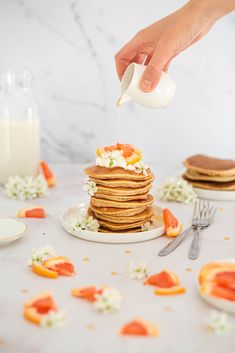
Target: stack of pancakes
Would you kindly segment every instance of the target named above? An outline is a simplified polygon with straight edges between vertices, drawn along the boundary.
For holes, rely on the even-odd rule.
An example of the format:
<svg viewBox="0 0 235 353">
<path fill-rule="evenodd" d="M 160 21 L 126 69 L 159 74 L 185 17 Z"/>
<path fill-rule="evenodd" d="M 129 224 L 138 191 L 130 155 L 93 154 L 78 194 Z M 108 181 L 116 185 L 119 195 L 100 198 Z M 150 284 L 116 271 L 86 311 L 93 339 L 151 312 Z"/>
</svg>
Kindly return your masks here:
<svg viewBox="0 0 235 353">
<path fill-rule="evenodd" d="M 154 209 L 151 206 L 154 200 L 152 195 L 149 193 L 153 182 L 154 176 L 149 168 L 146 175 L 118 167 L 114 168 L 107 168 L 93 165 L 85 169 L 85 173 L 88 175 L 90 180 L 96 183 L 97 190 L 94 196 L 91 198 L 88 213 L 98 220 L 100 224 L 100 231 L 105 232 L 136 232 L 141 230 L 141 227 L 145 222 L 150 221 L 154 213 Z"/>
<path fill-rule="evenodd" d="M 188 158 L 183 162 L 187 169 L 182 177 L 188 181 L 194 186 L 199 188 L 215 190 L 235 190 L 235 160 L 229 160 L 214 158 L 203 155 L 195 155 Z"/>
</svg>

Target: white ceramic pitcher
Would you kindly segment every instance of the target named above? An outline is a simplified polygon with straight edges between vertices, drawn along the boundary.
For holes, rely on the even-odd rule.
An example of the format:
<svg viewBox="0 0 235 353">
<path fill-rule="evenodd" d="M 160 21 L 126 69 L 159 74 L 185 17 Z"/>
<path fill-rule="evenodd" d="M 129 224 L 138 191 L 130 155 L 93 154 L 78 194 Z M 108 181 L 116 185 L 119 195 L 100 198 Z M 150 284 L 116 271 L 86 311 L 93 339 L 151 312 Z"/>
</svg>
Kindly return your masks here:
<svg viewBox="0 0 235 353">
<path fill-rule="evenodd" d="M 139 84 L 143 73 L 146 67 L 145 65 L 135 63 L 131 63 L 127 68 L 125 72 L 121 81 L 121 95 L 117 102 L 117 107 L 131 100 L 145 107 L 150 108 L 159 108 L 167 106 L 173 98 L 175 94 L 176 88 L 175 82 L 171 79 L 169 75 L 163 71 L 159 82 L 156 88 L 152 91 L 148 93 L 144 92 L 139 88 Z"/>
</svg>

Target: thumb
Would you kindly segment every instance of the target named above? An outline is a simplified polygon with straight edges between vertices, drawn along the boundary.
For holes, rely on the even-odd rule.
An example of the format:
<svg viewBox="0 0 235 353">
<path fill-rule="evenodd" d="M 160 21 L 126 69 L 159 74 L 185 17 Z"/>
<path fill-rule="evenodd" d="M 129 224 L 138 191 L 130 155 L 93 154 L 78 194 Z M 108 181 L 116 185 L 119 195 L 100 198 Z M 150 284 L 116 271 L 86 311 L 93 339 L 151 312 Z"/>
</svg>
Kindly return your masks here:
<svg viewBox="0 0 235 353">
<path fill-rule="evenodd" d="M 169 59 L 166 55 L 162 56 L 160 52 L 154 54 L 147 66 L 142 76 L 140 83 L 140 89 L 144 92 L 150 92 L 156 87 L 160 80 L 163 68 L 167 63 Z"/>
</svg>

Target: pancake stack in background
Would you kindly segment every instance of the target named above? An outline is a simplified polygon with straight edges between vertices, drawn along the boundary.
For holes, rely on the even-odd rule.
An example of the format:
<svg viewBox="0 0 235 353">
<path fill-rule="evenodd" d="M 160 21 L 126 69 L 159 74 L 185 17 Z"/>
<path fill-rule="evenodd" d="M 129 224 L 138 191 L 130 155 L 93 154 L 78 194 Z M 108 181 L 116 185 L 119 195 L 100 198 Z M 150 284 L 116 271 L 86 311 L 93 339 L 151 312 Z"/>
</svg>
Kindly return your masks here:
<svg viewBox="0 0 235 353">
<path fill-rule="evenodd" d="M 195 155 L 188 158 L 183 162 L 187 169 L 182 177 L 193 185 L 193 186 L 204 189 L 215 190 L 224 190 L 228 191 L 231 190 L 235 190 L 235 161 L 233 160 L 222 159 L 214 158 L 203 155 Z"/>
<path fill-rule="evenodd" d="M 96 188 L 95 194 L 91 197 L 88 212 L 88 214 L 98 220 L 101 232 L 136 232 L 141 231 L 141 227 L 147 222 L 150 221 L 154 213 L 154 210 L 151 206 L 154 200 L 154 199 L 150 192 L 154 178 L 153 174 L 150 169 L 146 169 L 144 173 L 126 169 L 122 167 L 114 167 L 110 168 L 97 165 L 93 165 L 85 169 L 85 173 L 88 175 L 91 182 L 95 182 Z"/>
</svg>

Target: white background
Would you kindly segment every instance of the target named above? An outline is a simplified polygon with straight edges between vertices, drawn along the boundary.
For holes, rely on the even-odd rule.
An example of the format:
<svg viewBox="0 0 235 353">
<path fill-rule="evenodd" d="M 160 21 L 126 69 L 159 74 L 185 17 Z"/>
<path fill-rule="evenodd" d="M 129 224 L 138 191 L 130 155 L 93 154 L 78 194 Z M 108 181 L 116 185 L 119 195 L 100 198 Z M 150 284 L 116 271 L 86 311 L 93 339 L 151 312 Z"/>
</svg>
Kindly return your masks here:
<svg viewBox="0 0 235 353">
<path fill-rule="evenodd" d="M 116 116 L 115 101 L 119 93 L 119 85 L 114 64 L 114 54 L 140 29 L 175 10 L 186 1 L 177 0 L 150 0 L 146 1 L 122 0 L 117 1 L 105 0 L 82 0 L 78 1 L 60 0 L 14 0 L 0 0 L 0 67 L 25 66 L 30 68 L 34 75 L 34 91 L 39 105 L 42 122 L 42 150 L 44 158 L 57 162 L 72 162 L 93 160 L 97 146 L 114 143 L 116 139 Z M 234 85 L 235 71 L 235 42 L 234 38 L 235 15 L 231 14 L 219 21 L 205 38 L 176 58 L 171 66 L 170 73 L 177 85 L 177 95 L 170 106 L 161 110 L 147 110 L 131 103 L 121 108 L 121 128 L 120 137 L 123 142 L 133 143 L 142 149 L 146 161 L 154 163 L 179 164 L 187 156 L 199 152 L 217 156 L 235 158 L 235 116 L 234 111 L 235 89 Z"/>
</svg>

